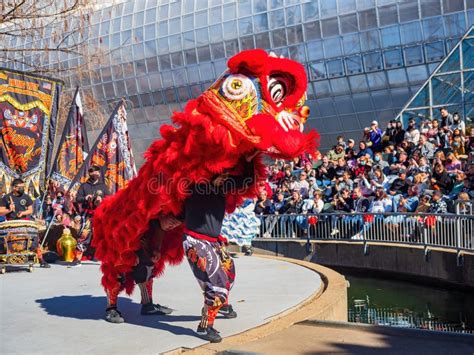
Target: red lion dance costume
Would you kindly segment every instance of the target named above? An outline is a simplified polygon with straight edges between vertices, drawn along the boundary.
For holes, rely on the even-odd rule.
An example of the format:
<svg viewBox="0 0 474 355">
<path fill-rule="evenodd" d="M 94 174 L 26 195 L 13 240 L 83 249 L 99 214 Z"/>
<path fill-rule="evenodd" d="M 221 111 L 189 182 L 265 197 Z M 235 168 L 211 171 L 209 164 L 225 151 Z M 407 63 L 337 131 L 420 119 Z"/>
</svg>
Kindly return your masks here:
<svg viewBox="0 0 474 355">
<path fill-rule="evenodd" d="M 180 216 L 191 185 L 204 180 L 210 181 L 216 175 L 226 173 L 237 175 L 242 173 L 243 157 L 258 151 L 276 158 L 290 159 L 307 151 L 314 151 L 318 137 L 316 132 L 302 133 L 309 110 L 304 104 L 307 80 L 303 66 L 292 60 L 277 57 L 259 49 L 240 52 L 228 61 L 228 69 L 212 86 L 196 99 L 189 101 L 183 112 L 174 112 L 172 119 L 176 126 L 164 125 L 160 128 L 162 139 L 155 141 L 145 154 L 146 162 L 141 168 L 137 177 L 124 189 L 105 199 L 94 214 L 92 246 L 96 248 L 96 256 L 102 263 L 102 284 L 107 294 L 109 307 L 116 307 L 119 292 L 125 290 L 129 295 L 137 283 L 142 291 L 142 303 L 151 301 L 152 277 L 162 275 L 166 264 L 177 265 L 183 260 L 183 225 L 175 225 L 170 229 L 163 226 L 163 220 L 169 216 Z M 259 155 L 253 160 L 255 177 L 251 186 L 238 193 L 226 194 L 226 209 L 229 213 L 247 197 L 255 197 L 257 185 L 266 179 L 265 167 Z M 148 276 L 139 280 L 133 277 L 142 251 L 154 256 L 152 265 L 147 264 Z"/>
</svg>

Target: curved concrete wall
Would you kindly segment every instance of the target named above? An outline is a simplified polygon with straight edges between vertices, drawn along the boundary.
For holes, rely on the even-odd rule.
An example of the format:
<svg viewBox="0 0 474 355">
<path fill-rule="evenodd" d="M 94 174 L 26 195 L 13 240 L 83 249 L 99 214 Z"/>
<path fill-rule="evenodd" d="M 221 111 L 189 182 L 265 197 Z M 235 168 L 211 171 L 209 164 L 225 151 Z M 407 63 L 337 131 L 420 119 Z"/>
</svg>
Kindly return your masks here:
<svg viewBox="0 0 474 355">
<path fill-rule="evenodd" d="M 311 249 L 307 246 L 305 240 L 291 240 L 257 239 L 252 242 L 256 253 L 268 254 L 304 260 L 328 266 L 368 270 L 375 272 L 389 274 L 400 278 L 425 282 L 451 285 L 464 288 L 474 288 L 474 254 L 464 252 L 462 265 L 458 266 L 457 254 L 453 251 L 445 249 L 431 248 L 425 257 L 425 251 L 422 247 L 401 245 L 385 243 L 369 243 L 364 254 L 364 244 L 360 242 L 328 241 L 311 241 Z"/>
</svg>

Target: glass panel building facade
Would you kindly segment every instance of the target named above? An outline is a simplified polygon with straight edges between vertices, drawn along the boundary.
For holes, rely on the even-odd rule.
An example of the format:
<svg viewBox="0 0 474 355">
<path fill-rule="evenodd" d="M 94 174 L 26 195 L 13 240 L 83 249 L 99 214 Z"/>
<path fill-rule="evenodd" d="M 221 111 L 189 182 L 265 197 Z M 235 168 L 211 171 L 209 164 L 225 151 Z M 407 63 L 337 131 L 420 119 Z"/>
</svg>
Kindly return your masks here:
<svg viewBox="0 0 474 355">
<path fill-rule="evenodd" d="M 106 54 L 94 74 L 80 78 L 73 76 L 64 78 L 72 88 L 79 83 L 104 105 L 111 104 L 123 96 L 134 106 L 129 112 L 129 126 L 137 158 L 158 135 L 158 126 L 169 121 L 172 111 L 181 110 L 184 102 L 199 95 L 226 67 L 226 60 L 242 49 L 262 48 L 299 61 L 305 65 L 309 78 L 308 94 L 311 117 L 306 124 L 322 132 L 321 149 L 329 148 L 340 133 L 347 138 L 361 139 L 361 130 L 376 118 L 381 126 L 395 117 L 474 22 L 474 0 L 314 0 L 310 1 L 280 0 L 138 0 L 123 2 L 97 11 L 92 18 L 92 25 L 86 35 L 91 48 L 100 47 Z M 70 67 L 78 64 L 81 60 L 71 55 L 62 55 L 57 58 L 50 58 L 46 65 L 59 61 Z M 446 78 L 452 81 L 459 81 L 455 73 L 446 68 Z M 446 81 L 440 76 L 435 83 L 443 93 Z M 459 97 L 442 97 L 443 101 L 455 102 Z M 23 46 L 13 38 L 10 46 Z"/>
<path fill-rule="evenodd" d="M 472 26 L 461 40 L 451 51 L 446 58 L 442 61 L 429 78 L 422 86 L 419 90 L 408 102 L 402 110 L 397 118 L 406 124 L 409 119 L 414 119 L 418 121 L 433 118 L 440 119 L 440 115 L 439 108 L 446 107 L 451 113 L 458 112 L 465 120 L 466 126 L 470 126 L 474 125 L 474 26 Z"/>
</svg>

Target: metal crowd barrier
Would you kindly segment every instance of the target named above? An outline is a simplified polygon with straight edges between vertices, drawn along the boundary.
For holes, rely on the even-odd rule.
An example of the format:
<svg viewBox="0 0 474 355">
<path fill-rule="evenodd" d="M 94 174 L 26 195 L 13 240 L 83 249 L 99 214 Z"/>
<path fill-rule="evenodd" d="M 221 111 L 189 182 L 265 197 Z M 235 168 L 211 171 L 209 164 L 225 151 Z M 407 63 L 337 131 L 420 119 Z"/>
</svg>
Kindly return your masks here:
<svg viewBox="0 0 474 355">
<path fill-rule="evenodd" d="M 474 214 L 462 214 L 459 210 L 457 214 L 426 214 L 404 213 L 343 213 L 297 214 L 263 215 L 259 216 L 261 220 L 260 234 L 256 238 L 303 238 L 309 240 L 333 240 L 395 243 L 440 247 L 474 252 Z"/>
</svg>

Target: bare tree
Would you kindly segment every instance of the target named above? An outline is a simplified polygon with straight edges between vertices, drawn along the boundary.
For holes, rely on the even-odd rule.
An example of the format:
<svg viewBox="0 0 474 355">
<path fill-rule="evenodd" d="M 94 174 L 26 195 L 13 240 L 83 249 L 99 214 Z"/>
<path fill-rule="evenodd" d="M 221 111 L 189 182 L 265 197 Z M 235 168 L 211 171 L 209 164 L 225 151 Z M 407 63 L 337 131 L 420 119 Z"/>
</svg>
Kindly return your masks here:
<svg viewBox="0 0 474 355">
<path fill-rule="evenodd" d="M 49 75 L 63 79 L 66 83 L 65 88 L 60 104 L 59 117 L 59 129 L 64 124 L 74 88 L 84 82 L 84 78 L 97 78 L 98 73 L 97 69 L 107 54 L 99 45 L 93 45 L 89 40 L 97 28 L 92 23 L 93 14 L 102 8 L 111 6 L 115 2 L 99 0 L 2 0 L 0 4 L 0 66 L 5 66 L 13 69 L 22 70 Z M 84 90 L 82 93 L 89 129 L 98 129 L 105 121 L 105 114 L 104 109 L 97 101 L 90 90 Z"/>
<path fill-rule="evenodd" d="M 0 61 L 4 65 L 15 68 L 44 73 L 51 72 L 57 73 L 64 70 L 69 70 L 67 60 L 75 57 L 83 58 L 82 65 L 90 63 L 96 55 L 87 51 L 87 30 L 90 26 L 90 17 L 93 7 L 90 0 L 65 0 L 61 1 L 53 0 L 7 0 L 0 3 L 0 48 Z"/>
</svg>

